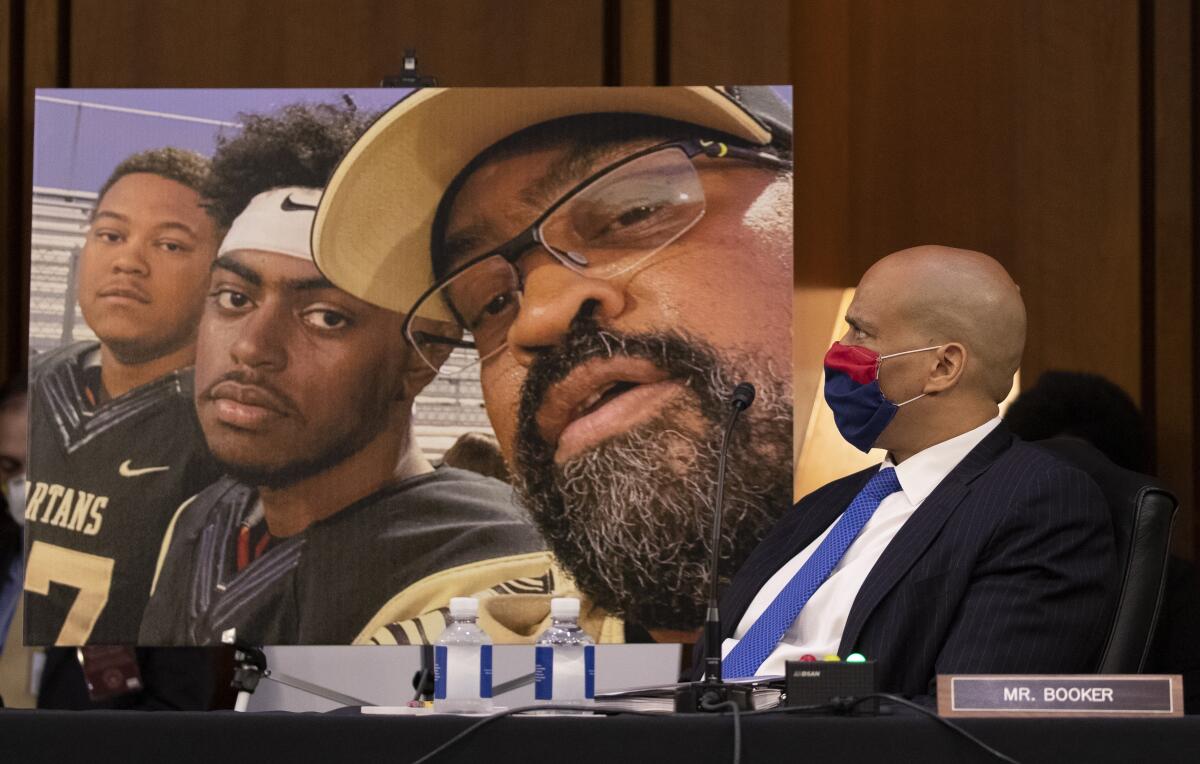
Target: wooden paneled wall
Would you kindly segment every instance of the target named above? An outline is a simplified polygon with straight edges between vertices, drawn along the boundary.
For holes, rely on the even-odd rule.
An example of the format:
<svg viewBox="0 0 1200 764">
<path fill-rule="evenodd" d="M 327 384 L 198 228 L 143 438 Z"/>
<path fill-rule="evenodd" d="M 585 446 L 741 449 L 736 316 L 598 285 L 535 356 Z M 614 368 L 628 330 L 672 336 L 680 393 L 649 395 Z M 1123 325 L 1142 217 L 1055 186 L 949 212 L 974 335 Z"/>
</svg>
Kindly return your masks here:
<svg viewBox="0 0 1200 764">
<path fill-rule="evenodd" d="M 900 3 L 868 0 L 837 9 L 843 39 L 842 104 L 834 115 L 808 114 L 798 129 L 831 132 L 830 123 L 842 122 L 837 134 L 847 149 L 811 158 L 818 174 L 804 191 L 815 202 L 796 237 L 804 243 L 810 231 L 822 244 L 835 235 L 819 203 L 823 187 L 840 196 L 835 203 L 844 228 L 836 245 L 800 254 L 800 263 L 821 262 L 815 273 L 850 287 L 870 264 L 886 253 L 915 244 L 940 243 L 982 250 L 1000 259 L 1023 287 L 1032 333 L 1024 365 L 1031 380 L 1046 368 L 1076 368 L 1106 373 L 1137 398 L 1141 388 L 1139 257 L 1138 31 L 1136 3 L 1041 2 L 925 0 Z M 806 280 L 808 268 L 798 268 L 797 279 Z M 1041 338 L 1053 326 L 1055 341 Z M 830 139 L 817 137 L 813 152 Z M 799 142 L 809 152 L 805 133 Z"/>
<path fill-rule="evenodd" d="M 202 3 L 174 0 L 71 0 L 70 84 L 79 87 L 218 87 L 369 86 L 398 71 L 404 47 L 417 48 L 422 69 L 437 75 L 440 84 L 510 84 L 549 85 L 600 84 L 604 65 L 604 3 L 600 0 L 526 0 L 518 3 L 472 0 L 425 2 L 418 0 L 208 0 Z"/>
<path fill-rule="evenodd" d="M 1176 526 L 1176 549 L 1191 556 L 1200 548 L 1200 529 L 1195 510 L 1200 469 L 1198 392 L 1195 115 L 1195 6 L 1184 0 L 1090 2 L 1086 0 L 814 0 L 801 5 L 795 24 L 797 159 L 797 286 L 818 312 L 828 288 L 852 286 L 871 263 L 891 251 L 926 242 L 978 249 L 999 258 L 1021 285 L 1030 320 L 1022 381 L 1027 388 L 1047 369 L 1098 372 L 1120 385 L 1140 404 L 1155 433 L 1159 474 L 1179 493 L 1184 505 Z M 796 357 L 798 386 L 816 385 L 818 359 Z M 820 344 L 798 335 L 796 348 Z"/>
<path fill-rule="evenodd" d="M 21 201 L 24 197 L 24 174 L 22 169 L 29 144 L 20 121 L 23 99 L 24 62 L 22 16 L 20 7 L 14 3 L 2 3 L 0 7 L 0 101 L 4 105 L 0 119 L 0 241 L 0 346 L 0 380 L 7 378 L 10 369 L 21 356 L 22 335 L 25 325 L 26 258 L 22 244 L 23 239 Z"/>
</svg>

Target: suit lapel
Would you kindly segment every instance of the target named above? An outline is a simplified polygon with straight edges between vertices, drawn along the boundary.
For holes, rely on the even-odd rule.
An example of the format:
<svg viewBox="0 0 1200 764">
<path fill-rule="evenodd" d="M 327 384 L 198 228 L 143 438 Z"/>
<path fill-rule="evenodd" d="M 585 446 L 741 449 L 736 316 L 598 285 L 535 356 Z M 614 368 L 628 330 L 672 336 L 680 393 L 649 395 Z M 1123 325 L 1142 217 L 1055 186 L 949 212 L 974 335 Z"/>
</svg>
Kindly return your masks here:
<svg viewBox="0 0 1200 764">
<path fill-rule="evenodd" d="M 887 546 L 861 586 L 849 613 L 839 648 L 839 654 L 846 654 L 853 649 L 867 620 L 882 600 L 929 547 L 953 512 L 970 492 L 970 483 L 991 465 L 999 455 L 1012 444 L 1012 434 L 1002 422 L 949 473 L 905 523 Z"/>
<path fill-rule="evenodd" d="M 853 475 L 809 507 L 797 506 L 800 516 L 797 521 L 795 529 L 788 539 L 784 552 L 786 556 L 782 563 L 801 552 L 826 530 L 845 510 L 873 475 L 877 472 L 877 468 L 873 467 L 857 475 Z"/>
<path fill-rule="evenodd" d="M 722 630 L 725 637 L 731 637 L 748 607 L 766 582 L 786 563 L 810 544 L 836 520 L 875 472 L 877 468 L 871 468 L 860 473 L 843 478 L 815 499 L 803 498 L 780 523 L 786 524 L 762 542 L 746 562 L 731 584 L 721 604 Z"/>
</svg>

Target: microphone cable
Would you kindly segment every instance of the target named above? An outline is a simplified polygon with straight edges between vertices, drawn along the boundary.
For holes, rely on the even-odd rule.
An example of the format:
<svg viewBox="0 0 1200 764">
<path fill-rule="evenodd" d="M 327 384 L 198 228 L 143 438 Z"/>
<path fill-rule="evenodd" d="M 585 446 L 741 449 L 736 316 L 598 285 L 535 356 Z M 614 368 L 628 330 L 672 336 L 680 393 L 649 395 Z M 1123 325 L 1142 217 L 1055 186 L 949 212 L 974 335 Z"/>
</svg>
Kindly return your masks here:
<svg viewBox="0 0 1200 764">
<path fill-rule="evenodd" d="M 741 760 L 742 741 L 741 718 L 741 711 L 735 701 L 725 701 L 720 703 L 713 703 L 701 702 L 701 707 L 704 711 L 711 712 L 720 712 L 722 708 L 726 708 L 730 709 L 733 719 L 734 735 L 734 739 L 732 764 L 740 764 Z"/>
<path fill-rule="evenodd" d="M 740 764 L 742 748 L 742 717 L 789 714 L 848 713 L 861 703 L 874 698 L 886 700 L 910 708 L 939 723 L 998 760 L 1010 764 L 1021 764 L 1017 760 L 989 745 L 959 725 L 918 704 L 898 695 L 887 693 L 874 693 L 866 695 L 836 699 L 830 703 L 817 705 L 782 707 L 753 711 L 742 711 L 731 701 L 704 706 L 704 710 L 723 713 L 726 707 L 733 716 L 734 738 L 733 764 Z M 584 708 L 574 705 L 558 705 L 548 704 L 516 707 L 486 716 L 411 763 L 425 764 L 485 726 L 503 718 L 536 711 L 559 710 L 578 712 L 583 711 L 606 715 L 622 715 L 661 718 L 667 715 L 661 712 L 631 710 L 619 707 L 598 705 Z"/>
<path fill-rule="evenodd" d="M 947 727 L 995 758 L 1007 764 L 1019 764 L 1021 763 L 987 744 L 961 726 L 949 720 L 932 710 L 901 696 L 889 693 L 877 693 L 852 700 L 851 707 L 870 698 L 886 699 L 917 711 Z"/>
<path fill-rule="evenodd" d="M 782 706 L 758 711 L 742 712 L 746 716 L 753 716 L 798 713 L 834 713 L 843 714 L 848 713 L 861 703 L 871 699 L 883 699 L 912 709 L 936 721 L 965 739 L 996 759 L 1007 764 L 1022 764 L 1016 760 L 984 742 L 961 726 L 938 714 L 934 711 L 899 695 L 888 693 L 873 693 L 868 695 L 837 698 L 827 704 L 804 706 Z"/>
<path fill-rule="evenodd" d="M 588 712 L 600 715 L 620 715 L 641 716 L 662 718 L 665 714 L 658 712 L 628 710 L 620 707 L 596 705 L 585 707 L 577 705 L 545 704 L 509 708 L 482 718 L 478 721 L 411 763 L 412 764 L 424 764 L 482 728 L 500 719 L 524 713 L 529 713 L 537 711 L 556 710 L 570 711 L 575 713 Z"/>
</svg>

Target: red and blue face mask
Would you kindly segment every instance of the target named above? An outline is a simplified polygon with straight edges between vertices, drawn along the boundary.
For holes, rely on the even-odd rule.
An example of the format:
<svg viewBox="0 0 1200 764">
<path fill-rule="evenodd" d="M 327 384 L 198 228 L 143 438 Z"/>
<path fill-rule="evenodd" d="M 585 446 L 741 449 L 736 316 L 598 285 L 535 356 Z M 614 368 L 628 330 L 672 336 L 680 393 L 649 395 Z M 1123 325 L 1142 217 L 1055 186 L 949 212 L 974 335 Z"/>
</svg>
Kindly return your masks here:
<svg viewBox="0 0 1200 764">
<path fill-rule="evenodd" d="M 824 358 L 825 379 L 824 396 L 833 413 L 836 426 L 845 440 L 861 451 L 868 452 L 894 417 L 899 407 L 921 398 L 922 394 L 901 403 L 893 403 L 883 395 L 878 380 L 879 368 L 883 360 L 897 356 L 939 349 L 940 345 L 883 355 L 864 347 L 844 345 L 835 341 Z"/>
</svg>

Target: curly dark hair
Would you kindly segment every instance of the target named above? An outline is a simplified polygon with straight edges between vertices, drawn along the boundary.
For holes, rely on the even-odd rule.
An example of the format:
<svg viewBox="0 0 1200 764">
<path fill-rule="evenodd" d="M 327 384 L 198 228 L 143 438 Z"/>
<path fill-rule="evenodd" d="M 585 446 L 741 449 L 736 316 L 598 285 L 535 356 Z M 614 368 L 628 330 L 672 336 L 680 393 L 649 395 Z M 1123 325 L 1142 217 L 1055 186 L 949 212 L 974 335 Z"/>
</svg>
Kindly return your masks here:
<svg viewBox="0 0 1200 764">
<path fill-rule="evenodd" d="M 343 156 L 372 122 L 376 114 L 360 112 L 352 106 L 342 107 L 331 104 L 292 104 L 270 114 L 241 114 L 242 128 L 235 136 L 219 138 L 204 196 L 217 220 L 224 227 L 228 227 L 256 195 L 274 188 L 289 186 L 323 188 Z"/>
<path fill-rule="evenodd" d="M 102 199 L 115 183 L 127 175 L 138 173 L 150 173 L 177 182 L 197 192 L 202 194 L 210 168 L 210 161 L 202 155 L 193 151 L 172 147 L 165 147 L 144 151 L 131 155 L 119 163 L 99 190 L 97 200 Z"/>
<path fill-rule="evenodd" d="M 9 378 L 2 384 L 0 384 L 0 406 L 7 404 L 9 400 L 18 396 L 27 394 L 28 387 L 27 376 L 27 372 L 22 369 L 16 369 L 11 372 Z"/>
<path fill-rule="evenodd" d="M 1132 398 L 1116 384 L 1100 375 L 1060 370 L 1049 370 L 1041 374 L 1034 386 L 1021 393 L 1008 408 L 1003 420 L 1017 436 L 1028 441 L 1036 441 L 1063 435 L 1076 437 L 1088 441 L 1115 463 L 1130 470 L 1145 472 L 1150 468 L 1150 436 L 1145 422 Z"/>
</svg>

